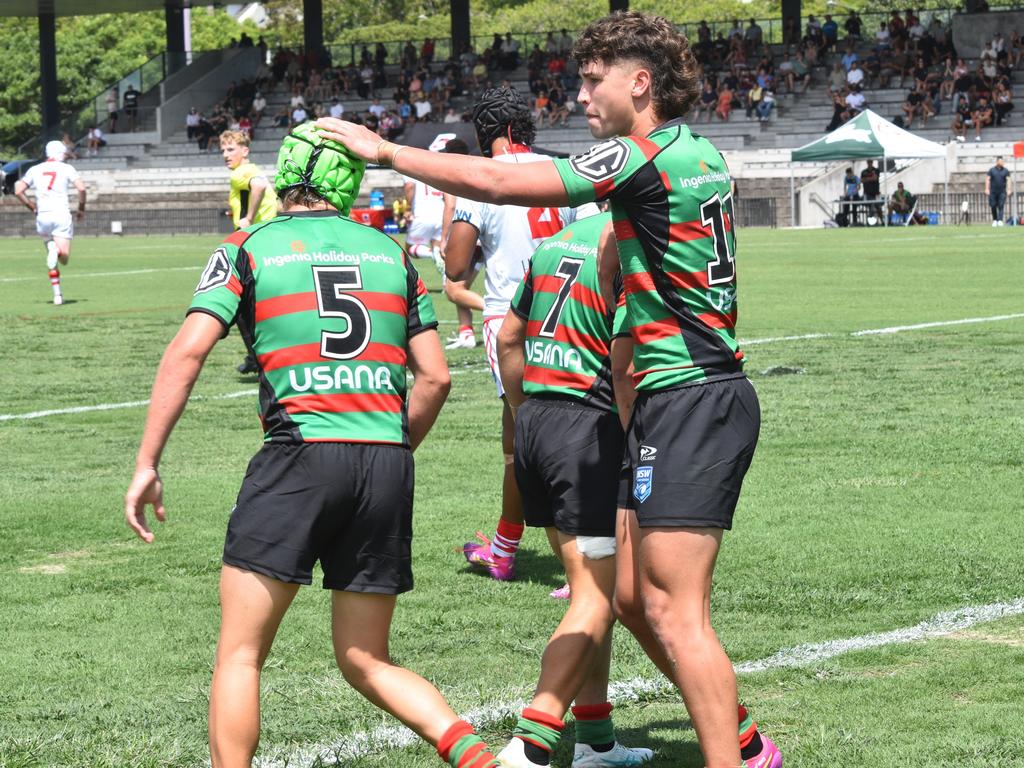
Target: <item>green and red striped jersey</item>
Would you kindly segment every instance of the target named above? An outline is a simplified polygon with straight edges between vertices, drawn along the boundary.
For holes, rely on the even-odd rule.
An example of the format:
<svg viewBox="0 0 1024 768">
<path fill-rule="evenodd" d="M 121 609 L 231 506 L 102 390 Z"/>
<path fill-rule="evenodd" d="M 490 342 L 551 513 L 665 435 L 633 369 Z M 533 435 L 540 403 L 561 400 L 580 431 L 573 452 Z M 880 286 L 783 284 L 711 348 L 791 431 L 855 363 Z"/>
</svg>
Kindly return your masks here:
<svg viewBox="0 0 1024 768">
<path fill-rule="evenodd" d="M 407 344 L 409 337 L 438 325 L 427 290 L 401 247 L 381 232 L 350 220 L 333 211 L 297 211 L 234 233 L 211 255 L 187 312 L 206 312 L 228 326 L 235 324 L 259 366 L 261 419 L 267 442 L 294 443 L 316 441 L 361 442 L 409 445 L 405 404 Z"/>
<path fill-rule="evenodd" d="M 598 144 L 582 155 L 554 160 L 573 206 L 592 200 L 609 200 L 620 254 L 627 307 L 627 323 L 634 341 L 634 373 L 638 390 L 655 391 L 698 382 L 741 375 L 743 355 L 736 340 L 736 300 L 735 247 L 730 176 L 723 157 L 707 139 L 691 133 L 681 118 L 662 124 L 646 137 L 617 138 Z"/>
<path fill-rule="evenodd" d="M 543 241 L 531 257 L 529 268 L 512 301 L 511 310 L 527 322 L 525 346 L 524 392 L 528 395 L 556 395 L 573 397 L 602 410 L 616 411 L 610 367 L 610 341 L 620 328 L 625 317 L 624 301 L 619 308 L 609 308 L 601 293 L 597 269 L 597 252 L 601 233 L 611 218 L 608 213 L 576 220 L 558 234 Z"/>
</svg>

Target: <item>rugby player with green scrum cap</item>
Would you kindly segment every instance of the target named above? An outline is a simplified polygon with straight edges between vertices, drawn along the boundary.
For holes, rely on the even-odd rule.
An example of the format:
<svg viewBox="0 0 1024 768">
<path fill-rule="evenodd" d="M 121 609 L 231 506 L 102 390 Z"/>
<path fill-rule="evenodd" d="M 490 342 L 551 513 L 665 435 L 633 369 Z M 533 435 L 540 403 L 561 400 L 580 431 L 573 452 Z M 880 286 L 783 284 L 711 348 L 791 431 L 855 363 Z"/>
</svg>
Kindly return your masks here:
<svg viewBox="0 0 1024 768">
<path fill-rule="evenodd" d="M 135 473 L 125 498 L 126 522 L 146 543 L 155 540 L 144 513 L 151 505 L 158 520 L 166 520 L 158 466 L 162 451 L 210 351 L 234 324 L 259 365 L 261 421 L 265 444 L 250 463 L 228 524 L 220 583 L 221 623 L 210 699 L 209 728 L 212 768 L 249 767 L 259 742 L 259 676 L 281 620 L 301 584 L 309 584 L 318 559 L 324 572 L 323 587 L 332 590 L 332 634 L 336 658 L 345 679 L 372 702 L 391 713 L 431 744 L 456 768 L 491 768 L 497 764 L 489 750 L 428 681 L 392 662 L 387 648 L 396 595 L 412 588 L 411 549 L 414 450 L 429 431 L 449 391 L 450 379 L 430 298 L 408 257 L 389 236 L 346 218 L 364 172 L 364 163 L 335 142 L 322 140 L 308 123 L 286 136 L 279 155 L 275 185 L 283 204 L 279 217 L 235 231 L 215 250 L 203 272 L 182 327 L 165 352 L 157 374 Z M 406 369 L 415 381 L 407 393 Z"/>
</svg>

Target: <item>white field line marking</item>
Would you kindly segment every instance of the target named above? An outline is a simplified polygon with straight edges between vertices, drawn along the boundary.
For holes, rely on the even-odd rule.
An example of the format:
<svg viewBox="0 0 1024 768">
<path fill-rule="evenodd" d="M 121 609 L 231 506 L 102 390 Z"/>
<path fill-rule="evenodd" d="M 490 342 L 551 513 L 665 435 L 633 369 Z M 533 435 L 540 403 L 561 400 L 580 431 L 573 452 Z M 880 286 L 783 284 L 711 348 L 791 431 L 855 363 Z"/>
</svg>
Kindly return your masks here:
<svg viewBox="0 0 1024 768">
<path fill-rule="evenodd" d="M 151 268 L 134 270 L 102 272 L 77 272 L 73 271 L 64 276 L 74 279 L 82 278 L 120 276 L 182 271 L 191 271 L 198 272 L 203 268 L 200 266 L 189 266 L 187 267 Z M 38 281 L 39 277 L 18 277 L 0 278 L 0 283 L 6 283 L 32 281 Z"/>
<path fill-rule="evenodd" d="M 1024 312 L 987 317 L 962 319 L 857 331 L 846 334 L 830 333 L 820 333 L 745 340 L 740 341 L 741 347 L 776 342 L 833 338 L 847 335 L 853 337 L 872 335 L 883 335 L 930 328 L 999 321 L 1024 318 Z M 19 414 L 0 414 L 0 422 L 15 420 L 25 420 L 51 416 L 147 406 L 150 400 L 135 401 L 41 411 Z M 211 397 L 195 396 L 189 400 L 212 399 L 229 399 L 257 393 L 257 389 L 244 391 Z M 486 365 L 451 369 L 451 375 L 487 370 Z"/>
<path fill-rule="evenodd" d="M 844 639 L 801 645 L 781 650 L 766 658 L 735 665 L 736 674 L 748 674 L 772 670 L 810 666 L 852 652 L 885 646 L 906 644 L 949 635 L 982 623 L 1024 614 L 1024 597 L 1007 602 L 967 607 L 939 613 L 913 626 Z M 285 768 L 289 766 L 308 766 L 319 760 L 324 765 L 340 765 L 385 750 L 406 748 L 418 742 L 418 738 L 412 731 L 400 726 L 381 726 L 368 731 L 358 732 L 338 739 L 327 745 L 313 745 L 276 757 L 266 756 L 255 763 L 260 768 Z M 651 696 L 671 693 L 674 687 L 664 678 L 638 678 L 610 684 L 609 699 L 619 705 L 643 700 Z M 462 715 L 478 729 L 492 726 L 504 720 L 516 717 L 528 702 L 512 701 L 505 703 L 497 703 L 472 710 Z"/>
</svg>

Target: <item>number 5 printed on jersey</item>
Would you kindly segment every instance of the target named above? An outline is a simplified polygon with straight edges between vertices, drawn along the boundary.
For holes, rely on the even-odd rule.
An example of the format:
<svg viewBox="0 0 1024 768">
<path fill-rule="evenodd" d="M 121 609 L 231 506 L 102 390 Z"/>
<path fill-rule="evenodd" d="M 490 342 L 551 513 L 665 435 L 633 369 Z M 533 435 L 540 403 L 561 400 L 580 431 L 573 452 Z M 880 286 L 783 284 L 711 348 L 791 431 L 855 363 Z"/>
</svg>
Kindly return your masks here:
<svg viewBox="0 0 1024 768">
<path fill-rule="evenodd" d="M 321 357 L 344 360 L 355 358 L 365 350 L 371 336 L 371 323 L 369 313 L 364 303 L 345 291 L 357 291 L 363 289 L 359 266 L 335 266 L 323 267 L 313 266 L 313 271 L 316 288 L 319 317 L 343 317 L 347 323 L 347 329 L 342 333 L 321 331 Z"/>
</svg>

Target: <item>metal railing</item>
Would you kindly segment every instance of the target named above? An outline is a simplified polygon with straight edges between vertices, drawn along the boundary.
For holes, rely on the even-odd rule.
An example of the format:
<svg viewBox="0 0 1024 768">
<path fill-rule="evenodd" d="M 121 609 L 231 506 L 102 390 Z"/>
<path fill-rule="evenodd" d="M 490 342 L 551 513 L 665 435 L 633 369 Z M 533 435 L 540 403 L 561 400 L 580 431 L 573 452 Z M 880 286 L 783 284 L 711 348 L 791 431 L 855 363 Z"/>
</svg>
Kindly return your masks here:
<svg viewBox="0 0 1024 768">
<path fill-rule="evenodd" d="M 130 208 L 106 210 L 89 210 L 84 219 L 74 222 L 74 236 L 99 236 L 112 234 L 112 223 L 120 221 L 121 233 L 126 235 L 187 234 L 228 234 L 233 230 L 232 219 L 217 208 L 200 207 L 196 208 L 174 208 L 146 209 Z M 0 236 L 36 237 L 35 218 L 23 210 L 2 210 L 0 214 Z"/>
<path fill-rule="evenodd" d="M 756 227 L 768 227 L 775 228 L 777 224 L 777 200 L 772 197 L 748 198 L 743 197 L 735 201 L 734 208 L 734 213 L 737 227 L 741 228 Z"/>
<path fill-rule="evenodd" d="M 991 224 L 991 213 L 988 196 L 982 192 L 957 193 L 951 192 L 947 195 L 941 192 L 934 192 L 917 195 L 917 211 L 924 213 L 938 213 L 938 223 L 946 225 L 956 225 L 962 221 L 962 203 L 967 202 L 967 224 Z M 1019 222 L 1024 213 L 1024 192 L 1015 192 L 1007 197 L 1003 215 L 1008 219 L 1015 217 Z"/>
</svg>

